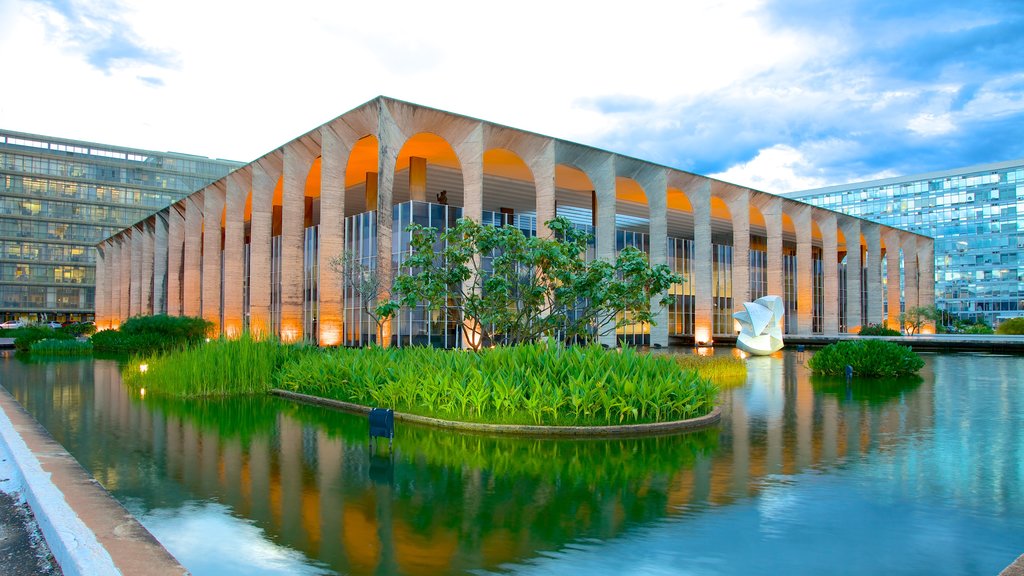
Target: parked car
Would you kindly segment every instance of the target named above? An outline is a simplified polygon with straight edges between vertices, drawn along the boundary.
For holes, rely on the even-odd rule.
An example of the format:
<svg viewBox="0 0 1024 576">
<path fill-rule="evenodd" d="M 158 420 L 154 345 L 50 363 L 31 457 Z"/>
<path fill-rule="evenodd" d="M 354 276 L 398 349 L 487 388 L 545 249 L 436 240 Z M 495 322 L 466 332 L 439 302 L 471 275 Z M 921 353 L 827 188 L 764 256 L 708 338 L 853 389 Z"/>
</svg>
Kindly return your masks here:
<svg viewBox="0 0 1024 576">
<path fill-rule="evenodd" d="M 62 327 L 62 323 L 54 321 L 53 321 L 48 322 L 43 324 L 44 325 L 54 329 L 58 329 Z"/>
<path fill-rule="evenodd" d="M 14 329 L 23 327 L 24 323 L 20 321 L 16 320 L 9 320 L 0 324 L 0 328 L 5 329 Z"/>
</svg>

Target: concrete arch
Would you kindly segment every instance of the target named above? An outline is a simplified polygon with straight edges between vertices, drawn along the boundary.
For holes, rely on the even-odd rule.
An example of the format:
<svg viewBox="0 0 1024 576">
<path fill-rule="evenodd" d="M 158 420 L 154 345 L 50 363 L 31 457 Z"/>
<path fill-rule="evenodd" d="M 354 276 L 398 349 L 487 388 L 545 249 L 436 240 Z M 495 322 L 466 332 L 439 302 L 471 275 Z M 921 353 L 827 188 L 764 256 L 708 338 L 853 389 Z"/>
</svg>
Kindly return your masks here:
<svg viewBox="0 0 1024 576">
<path fill-rule="evenodd" d="M 512 224 L 518 214 L 536 214 L 537 208 L 536 186 L 532 170 L 525 160 L 516 152 L 507 148 L 489 148 L 484 151 L 482 165 L 483 181 L 482 210 L 504 214 L 504 223 Z M 543 222 L 536 222 L 536 226 L 540 226 Z"/>
<path fill-rule="evenodd" d="M 397 153 L 394 171 L 393 205 L 411 200 L 416 201 L 437 202 L 437 196 L 442 190 L 446 191 L 448 205 L 464 206 L 466 183 L 463 175 L 462 164 L 452 143 L 444 137 L 434 132 L 425 131 L 413 134 L 405 139 Z M 441 181 L 436 184 L 428 183 L 428 170 L 430 166 L 440 167 L 443 171 L 435 171 L 435 177 Z M 407 170 L 407 178 L 399 180 L 398 174 Z M 457 171 L 457 177 L 450 172 Z"/>
<path fill-rule="evenodd" d="M 345 217 L 377 209 L 377 200 L 379 179 L 378 175 L 380 158 L 378 138 L 372 134 L 368 134 L 357 140 L 345 158 L 344 181 L 345 194 L 344 213 Z"/>
</svg>

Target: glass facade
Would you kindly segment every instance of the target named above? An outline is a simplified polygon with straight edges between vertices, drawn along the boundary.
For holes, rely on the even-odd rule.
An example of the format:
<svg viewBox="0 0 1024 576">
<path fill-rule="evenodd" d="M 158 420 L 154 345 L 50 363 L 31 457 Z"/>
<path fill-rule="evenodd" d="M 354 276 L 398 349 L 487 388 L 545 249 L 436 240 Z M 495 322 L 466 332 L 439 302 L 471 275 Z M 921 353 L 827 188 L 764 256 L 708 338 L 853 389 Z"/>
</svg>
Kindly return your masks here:
<svg viewBox="0 0 1024 576">
<path fill-rule="evenodd" d="M 242 163 L 171 153 L 160 153 L 0 130 L 0 317 L 4 319 L 73 321 L 92 320 L 94 313 L 95 275 L 95 244 L 227 174 Z"/>
<path fill-rule="evenodd" d="M 790 193 L 785 196 L 854 216 L 933 237 L 935 241 L 935 300 L 938 307 L 966 320 L 983 320 L 995 325 L 1002 319 L 1024 315 L 1024 219 L 1024 159 L 921 175 L 896 178 Z"/>
</svg>

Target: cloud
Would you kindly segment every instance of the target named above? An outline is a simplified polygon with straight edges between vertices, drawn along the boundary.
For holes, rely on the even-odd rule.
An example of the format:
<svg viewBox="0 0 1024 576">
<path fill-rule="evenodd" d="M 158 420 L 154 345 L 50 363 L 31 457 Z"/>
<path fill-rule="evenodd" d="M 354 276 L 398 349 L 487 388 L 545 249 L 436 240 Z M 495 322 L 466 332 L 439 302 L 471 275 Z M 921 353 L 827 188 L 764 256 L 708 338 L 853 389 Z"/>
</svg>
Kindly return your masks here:
<svg viewBox="0 0 1024 576">
<path fill-rule="evenodd" d="M 897 4 L 858 0 L 751 0 L 660 3 L 656 17 L 639 5 L 623 11 L 609 1 L 555 3 L 527 0 L 501 10 L 487 3 L 462 2 L 431 8 L 405 0 L 394 0 L 385 25 L 372 25 L 380 11 L 375 4 L 303 0 L 285 10 L 270 2 L 226 3 L 197 0 L 34 0 L 0 4 L 0 53 L 26 55 L 5 62 L 5 73 L 33 89 L 6 91 L 0 110 L 0 126 L 101 142 L 249 160 L 380 94 L 603 148 L 704 174 L 747 174 L 775 187 L 795 182 L 839 183 L 883 173 L 915 173 L 1024 156 L 1024 43 L 1024 4 L 1014 1 L 907 0 Z M 68 98 L 68 87 L 86 87 Z"/>
<path fill-rule="evenodd" d="M 170 53 L 147 46 L 120 15 L 124 12 L 124 7 L 115 1 L 88 2 L 80 0 L 29 0 L 45 10 L 40 16 L 47 24 L 49 34 L 53 40 L 71 50 L 81 52 L 89 64 L 103 72 L 111 72 L 116 66 L 137 65 L 148 65 L 160 67 L 169 67 L 173 60 Z"/>
</svg>

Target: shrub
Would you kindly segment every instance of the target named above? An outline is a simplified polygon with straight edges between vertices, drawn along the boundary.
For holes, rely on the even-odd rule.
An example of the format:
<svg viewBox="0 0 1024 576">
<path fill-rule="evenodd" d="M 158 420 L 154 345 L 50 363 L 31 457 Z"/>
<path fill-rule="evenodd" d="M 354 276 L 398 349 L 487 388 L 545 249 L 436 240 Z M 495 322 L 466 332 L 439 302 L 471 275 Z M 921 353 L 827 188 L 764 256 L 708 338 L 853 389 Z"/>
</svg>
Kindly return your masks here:
<svg viewBox="0 0 1024 576">
<path fill-rule="evenodd" d="M 91 339 L 95 350 L 104 352 L 125 353 L 146 353 L 179 349 L 202 342 L 213 324 L 201 318 L 157 315 L 132 317 L 125 321 L 118 330 L 105 330 L 94 333 Z"/>
<path fill-rule="evenodd" d="M 80 322 L 61 327 L 58 331 L 64 333 L 77 337 L 82 336 L 87 336 L 93 334 L 96 330 L 95 324 L 86 322 Z"/>
<path fill-rule="evenodd" d="M 864 377 L 892 377 L 917 373 L 924 365 L 923 359 L 909 348 L 892 342 L 877 340 L 849 340 L 831 344 L 818 351 L 808 360 L 808 365 L 815 374 L 844 375 L 846 366 L 853 366 L 854 375 Z"/>
<path fill-rule="evenodd" d="M 30 347 L 30 352 L 34 355 L 68 355 L 91 354 L 93 349 L 92 343 L 88 341 L 80 341 L 76 339 L 66 338 L 50 338 L 33 342 Z"/>
<path fill-rule="evenodd" d="M 34 343 L 38 342 L 45 339 L 73 339 L 73 336 L 65 334 L 45 326 L 30 326 L 17 329 L 14 344 L 17 350 L 23 352 L 28 352 Z"/>
<path fill-rule="evenodd" d="M 747 366 L 743 360 L 730 355 L 706 356 L 691 354 L 677 354 L 671 355 L 684 370 L 693 370 L 703 377 L 710 379 L 720 387 L 740 385 L 745 384 L 747 373 Z"/>
<path fill-rule="evenodd" d="M 1024 316 L 1003 321 L 998 327 L 996 331 L 997 334 L 1014 335 L 1024 335 Z"/>
<path fill-rule="evenodd" d="M 985 335 L 994 333 L 995 331 L 988 325 L 982 322 L 966 325 L 961 333 L 968 334 Z"/>
<path fill-rule="evenodd" d="M 901 332 L 897 330 L 889 328 L 885 323 L 881 324 L 868 324 L 862 327 L 859 332 L 859 335 L 864 336 L 902 336 Z"/>
</svg>

